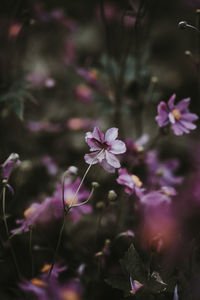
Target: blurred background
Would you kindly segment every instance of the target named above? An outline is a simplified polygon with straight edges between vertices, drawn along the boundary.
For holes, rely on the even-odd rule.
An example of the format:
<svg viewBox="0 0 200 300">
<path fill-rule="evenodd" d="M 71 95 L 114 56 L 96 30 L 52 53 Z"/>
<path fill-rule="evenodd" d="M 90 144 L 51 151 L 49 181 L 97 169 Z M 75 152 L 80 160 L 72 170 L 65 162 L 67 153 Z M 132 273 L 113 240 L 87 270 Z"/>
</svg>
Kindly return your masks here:
<svg viewBox="0 0 200 300">
<path fill-rule="evenodd" d="M 200 23 L 200 12 L 195 12 L 200 6 L 199 0 L 179 0 L 173 1 L 161 0 L 115 0 L 111 1 L 87 0 L 64 1 L 1 0 L 0 7 L 0 162 L 4 162 L 11 152 L 18 153 L 22 162 L 12 175 L 10 181 L 15 190 L 14 198 L 8 195 L 7 207 L 10 229 L 15 227 L 15 221 L 30 204 L 52 194 L 63 172 L 71 165 L 78 166 L 81 176 L 85 169 L 84 154 L 88 152 L 88 147 L 85 142 L 85 132 L 93 130 L 94 126 L 98 126 L 104 131 L 111 127 L 118 127 L 120 139 L 132 138 L 134 141 L 146 133 L 152 141 L 159 131 L 155 120 L 158 102 L 167 100 L 175 92 L 178 100 L 191 96 L 190 110 L 199 115 L 200 111 L 200 35 L 190 29 L 182 30 L 177 26 L 179 22 L 185 20 L 190 24 L 198 27 Z M 199 147 L 199 135 L 197 130 L 189 136 L 177 137 L 172 135 L 159 144 L 162 158 L 179 156 L 180 166 L 179 173 L 187 174 L 193 172 Z M 85 223 L 85 234 L 81 230 L 81 225 L 70 232 L 72 242 L 71 246 L 65 245 L 61 253 L 64 257 L 64 251 L 70 255 L 72 269 L 77 267 L 83 255 L 85 261 L 89 260 L 89 251 L 84 250 L 89 240 L 93 239 L 93 234 L 90 230 L 93 218 Z M 101 201 L 110 189 L 119 189 L 116 183 L 104 170 L 93 168 L 85 182 L 88 188 L 91 181 L 100 181 L 102 186 L 95 201 Z M 94 299 L 122 299 L 121 293 L 110 288 L 102 280 L 99 284 L 99 291 Z M 22 254 L 21 250 L 28 240 L 20 237 L 14 242 L 21 266 L 23 266 L 23 260 L 28 261 L 28 253 Z M 104 232 L 97 247 L 102 246 L 106 237 L 112 238 L 115 234 L 113 222 L 109 232 Z M 4 271 L 0 277 L 2 286 L 7 285 L 11 277 L 6 270 L 7 266 L 3 264 Z M 192 229 L 198 224 L 199 212 L 195 218 L 193 212 L 186 218 Z M 47 233 L 51 244 L 60 225 L 59 222 Z M 127 247 L 126 242 L 120 250 L 114 252 L 112 260 L 121 257 Z M 2 289 L 2 299 L 14 299 L 10 290 Z M 38 267 L 45 256 L 50 260 L 51 254 L 38 254 Z M 79 248 L 78 255 L 71 259 L 74 248 Z M 34 243 L 42 243 L 43 237 L 39 234 Z M 169 295 L 151 299 L 174 299 Z M 128 220 L 126 224 L 133 224 Z M 93 299 L 86 295 L 86 299 Z"/>
</svg>

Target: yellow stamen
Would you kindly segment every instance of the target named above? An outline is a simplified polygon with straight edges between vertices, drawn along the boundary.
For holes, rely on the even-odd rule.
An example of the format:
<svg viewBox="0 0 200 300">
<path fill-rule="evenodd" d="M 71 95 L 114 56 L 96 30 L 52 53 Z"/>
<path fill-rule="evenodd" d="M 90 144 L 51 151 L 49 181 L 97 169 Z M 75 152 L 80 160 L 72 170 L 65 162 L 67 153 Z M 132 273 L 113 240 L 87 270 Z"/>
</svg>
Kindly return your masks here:
<svg viewBox="0 0 200 300">
<path fill-rule="evenodd" d="M 92 77 L 94 79 L 98 79 L 99 78 L 99 74 L 97 70 L 93 69 L 90 71 L 91 78 Z"/>
<path fill-rule="evenodd" d="M 73 291 L 67 290 L 69 291 L 64 291 L 61 296 L 63 297 L 60 299 L 65 300 L 80 300 L 80 298 L 78 294 L 74 291 Z"/>
<path fill-rule="evenodd" d="M 45 287 L 46 285 L 47 284 L 43 281 L 39 279 L 35 278 L 34 277 L 31 281 L 31 283 L 37 286 L 41 287 Z"/>
<path fill-rule="evenodd" d="M 180 120 L 181 116 L 181 112 L 177 109 L 174 109 L 172 112 L 172 114 L 176 120 Z"/>
<path fill-rule="evenodd" d="M 132 179 L 134 183 L 137 187 L 141 187 L 143 184 L 141 180 L 140 180 L 138 176 L 134 175 L 131 175 Z"/>
<path fill-rule="evenodd" d="M 27 218 L 33 213 L 34 213 L 36 208 L 33 206 L 30 207 L 24 211 L 24 217 Z"/>
<path fill-rule="evenodd" d="M 78 200 L 77 196 L 74 200 L 74 194 L 72 194 L 68 195 L 65 199 L 65 201 L 66 205 L 70 205 L 72 202 L 73 200 L 73 204 L 75 204 L 79 201 Z"/>
<path fill-rule="evenodd" d="M 163 170 L 164 169 L 161 168 L 157 169 L 156 174 L 158 176 L 162 176 L 163 174 Z"/>
<path fill-rule="evenodd" d="M 43 273 L 50 270 L 51 266 L 51 264 L 46 264 L 42 267 L 41 272 Z"/>
</svg>

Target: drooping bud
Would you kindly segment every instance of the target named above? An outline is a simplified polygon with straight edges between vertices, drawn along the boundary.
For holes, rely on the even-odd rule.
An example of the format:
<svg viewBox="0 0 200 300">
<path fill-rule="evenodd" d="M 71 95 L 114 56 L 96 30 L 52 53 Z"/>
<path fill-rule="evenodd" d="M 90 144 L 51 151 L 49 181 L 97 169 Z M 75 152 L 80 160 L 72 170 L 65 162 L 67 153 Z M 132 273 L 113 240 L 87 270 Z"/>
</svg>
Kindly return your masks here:
<svg viewBox="0 0 200 300">
<path fill-rule="evenodd" d="M 182 21 L 178 23 L 178 27 L 183 30 L 187 28 L 187 24 L 188 25 L 186 21 Z"/>
</svg>

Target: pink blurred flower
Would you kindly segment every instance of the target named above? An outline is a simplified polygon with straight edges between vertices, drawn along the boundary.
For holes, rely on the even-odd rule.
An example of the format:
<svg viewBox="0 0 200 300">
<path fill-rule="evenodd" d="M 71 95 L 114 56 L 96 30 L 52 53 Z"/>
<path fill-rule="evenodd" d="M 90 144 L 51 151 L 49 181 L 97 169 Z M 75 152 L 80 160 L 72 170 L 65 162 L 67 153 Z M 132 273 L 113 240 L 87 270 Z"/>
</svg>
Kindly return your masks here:
<svg viewBox="0 0 200 300">
<path fill-rule="evenodd" d="M 89 129 L 97 125 L 97 121 L 95 121 L 87 119 L 76 117 L 68 119 L 67 123 L 66 124 L 66 125 L 68 129 L 76 131 L 77 130 L 82 130 Z"/>
<path fill-rule="evenodd" d="M 85 84 L 82 84 L 78 85 L 75 89 L 75 94 L 79 99 L 85 103 L 88 103 L 92 101 L 93 100 L 93 96 L 91 88 Z"/>
<path fill-rule="evenodd" d="M 126 142 L 127 151 L 125 155 L 124 155 L 126 160 L 134 165 L 137 165 L 144 160 L 145 156 L 144 154 L 145 150 L 145 147 L 149 140 L 149 136 L 147 134 L 143 134 L 138 140 L 134 141 L 134 140 L 130 138 L 126 139 L 125 144 Z"/>
<path fill-rule="evenodd" d="M 147 166 L 148 174 L 148 182 L 149 184 L 154 186 L 154 188 L 156 187 L 167 186 L 171 186 L 179 184 L 181 184 L 183 180 L 183 176 L 176 176 L 175 173 L 179 167 L 179 163 L 177 159 L 173 159 L 173 158 L 165 160 L 166 161 L 161 162 L 158 157 L 158 151 L 154 150 L 147 152 L 146 155 L 145 161 Z"/>
<path fill-rule="evenodd" d="M 13 24 L 9 27 L 9 32 L 8 34 L 10 38 L 15 38 L 20 32 L 22 28 L 22 24 L 21 23 L 17 23 L 17 22 Z"/>
<path fill-rule="evenodd" d="M 47 121 L 40 121 L 42 122 L 34 121 L 28 121 L 26 124 L 26 126 L 30 131 L 35 132 L 43 131 L 48 132 L 60 132 L 62 128 L 62 125 L 58 123 L 51 123 Z"/>
<path fill-rule="evenodd" d="M 142 188 L 143 184 L 140 179 L 136 175 L 130 174 L 128 174 L 127 170 L 124 168 L 122 168 L 118 170 L 119 176 L 117 179 L 117 182 L 120 184 L 125 186 L 125 192 L 130 195 L 135 194 L 140 198 L 145 190 L 146 189 Z"/>
<path fill-rule="evenodd" d="M 66 206 L 68 206 L 71 204 L 72 200 L 74 200 L 73 204 L 79 204 L 87 200 L 89 196 L 89 191 L 82 185 L 75 199 L 74 198 L 76 192 L 81 181 L 78 177 L 73 183 L 69 178 L 68 182 L 66 182 L 64 190 L 65 199 L 64 200 Z M 86 214 L 90 214 L 92 211 L 92 206 L 89 204 L 84 204 L 84 205 L 76 207 L 72 207 L 68 216 L 70 220 L 74 223 L 76 223 L 81 219 L 82 215 Z M 63 214 L 63 210 L 62 193 L 62 186 L 59 184 L 57 184 L 57 187 L 55 192 L 52 197 L 52 201 L 54 202 L 55 209 L 57 212 L 57 214 L 60 218 Z"/>
<path fill-rule="evenodd" d="M 57 174 L 58 170 L 58 166 L 57 165 L 51 156 L 46 155 L 46 156 L 43 157 L 41 161 L 43 164 L 47 169 L 49 174 L 52 175 L 53 175 Z"/>
</svg>

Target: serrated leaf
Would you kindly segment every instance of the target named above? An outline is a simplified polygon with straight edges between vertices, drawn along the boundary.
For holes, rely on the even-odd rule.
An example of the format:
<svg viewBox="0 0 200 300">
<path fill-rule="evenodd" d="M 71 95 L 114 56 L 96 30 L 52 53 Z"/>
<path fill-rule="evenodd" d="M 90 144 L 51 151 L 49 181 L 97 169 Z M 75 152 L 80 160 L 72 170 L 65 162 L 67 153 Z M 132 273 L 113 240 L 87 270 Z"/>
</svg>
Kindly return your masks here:
<svg viewBox="0 0 200 300">
<path fill-rule="evenodd" d="M 135 249 L 133 244 L 132 243 L 130 247 L 128 250 L 125 254 L 124 258 L 120 260 L 120 262 L 122 269 L 127 271 L 127 272 L 134 280 L 138 280 L 139 282 L 144 283 L 146 279 L 144 266 L 142 261 L 140 257 Z"/>
</svg>

